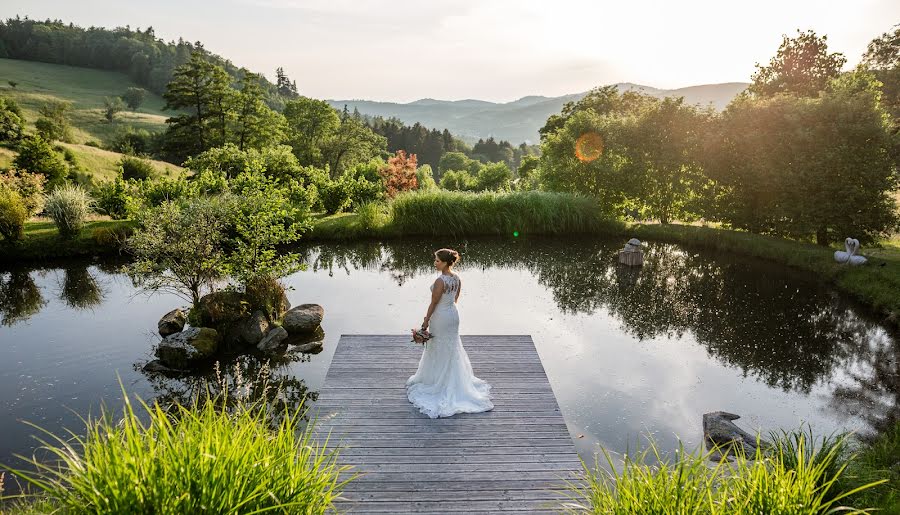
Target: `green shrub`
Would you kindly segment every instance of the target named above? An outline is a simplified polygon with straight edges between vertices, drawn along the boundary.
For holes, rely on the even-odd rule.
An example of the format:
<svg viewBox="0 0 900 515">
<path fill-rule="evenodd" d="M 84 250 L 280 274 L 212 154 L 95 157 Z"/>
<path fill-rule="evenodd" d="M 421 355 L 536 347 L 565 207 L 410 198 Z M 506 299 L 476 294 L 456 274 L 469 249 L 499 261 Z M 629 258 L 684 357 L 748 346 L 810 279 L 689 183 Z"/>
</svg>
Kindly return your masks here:
<svg viewBox="0 0 900 515">
<path fill-rule="evenodd" d="M 18 154 L 14 161 L 14 167 L 21 172 L 25 171 L 44 175 L 47 180 L 47 188 L 52 188 L 63 183 L 69 174 L 69 167 L 48 142 L 39 136 L 31 136 L 23 139 L 18 148 Z"/>
<path fill-rule="evenodd" d="M 120 175 L 114 180 L 101 183 L 93 189 L 93 196 L 96 201 L 96 207 L 100 212 L 108 215 L 114 219 L 125 219 L 130 217 L 131 212 L 134 208 L 134 201 L 130 194 L 128 186 Z"/>
<path fill-rule="evenodd" d="M 75 237 L 80 232 L 91 209 L 93 202 L 90 196 L 85 189 L 77 185 L 66 185 L 58 188 L 46 196 L 45 211 L 54 222 L 61 235 L 68 238 Z"/>
<path fill-rule="evenodd" d="M 9 170 L 0 174 L 0 188 L 5 187 L 12 190 L 20 195 L 24 203 L 28 217 L 34 216 L 42 210 L 44 205 L 44 187 L 45 179 L 42 174 L 25 172 L 18 172 L 14 170 Z"/>
<path fill-rule="evenodd" d="M 6 242 L 14 242 L 22 239 L 24 235 L 24 224 L 28 217 L 25 203 L 20 195 L 15 191 L 0 184 L 0 234 Z"/>
<path fill-rule="evenodd" d="M 31 460 L 37 472 L 13 471 L 40 492 L 41 500 L 65 513 L 152 513 L 161 515 L 193 513 L 260 513 L 265 512 L 318 514 L 327 512 L 347 481 L 338 478 L 348 468 L 337 464 L 337 452 L 326 449 L 312 439 L 312 425 L 300 425 L 302 411 L 290 409 L 281 417 L 270 416 L 274 409 L 261 402 L 254 404 L 239 400 L 211 398 L 199 399 L 187 406 L 177 405 L 168 410 L 156 403 L 135 409 L 126 393 L 122 419 L 117 421 L 108 413 L 87 422 L 86 437 L 53 437 L 47 449 L 56 462 L 51 465 Z"/>
<path fill-rule="evenodd" d="M 124 179 L 145 180 L 151 178 L 155 171 L 155 169 L 149 161 L 131 156 L 123 156 L 118 164 L 121 170 Z"/>
<path fill-rule="evenodd" d="M 322 203 L 325 210 L 328 214 L 334 214 L 345 210 L 351 206 L 353 190 L 356 181 L 352 181 L 343 179 L 331 181 L 318 191 Z"/>
</svg>

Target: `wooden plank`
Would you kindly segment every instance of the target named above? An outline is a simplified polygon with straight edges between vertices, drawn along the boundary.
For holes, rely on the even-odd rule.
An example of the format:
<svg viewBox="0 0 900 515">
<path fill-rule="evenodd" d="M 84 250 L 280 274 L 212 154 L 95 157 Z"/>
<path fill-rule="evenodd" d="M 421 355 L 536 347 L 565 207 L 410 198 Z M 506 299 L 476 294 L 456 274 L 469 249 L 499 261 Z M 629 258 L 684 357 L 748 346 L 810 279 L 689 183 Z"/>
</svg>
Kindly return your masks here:
<svg viewBox="0 0 900 515">
<path fill-rule="evenodd" d="M 405 380 L 416 371 L 423 349 L 408 342 L 407 335 L 342 335 L 317 401 L 311 404 L 308 416 L 315 421 L 312 442 L 338 451 L 338 463 L 352 467 L 340 475 L 342 479 L 356 478 L 345 487 L 342 500 L 335 503 L 337 511 L 394 513 L 557 512 L 566 500 L 565 481 L 582 482 L 582 465 L 530 335 L 468 335 L 461 338 L 476 375 L 492 384 L 493 410 L 431 420 L 408 401 Z"/>
</svg>

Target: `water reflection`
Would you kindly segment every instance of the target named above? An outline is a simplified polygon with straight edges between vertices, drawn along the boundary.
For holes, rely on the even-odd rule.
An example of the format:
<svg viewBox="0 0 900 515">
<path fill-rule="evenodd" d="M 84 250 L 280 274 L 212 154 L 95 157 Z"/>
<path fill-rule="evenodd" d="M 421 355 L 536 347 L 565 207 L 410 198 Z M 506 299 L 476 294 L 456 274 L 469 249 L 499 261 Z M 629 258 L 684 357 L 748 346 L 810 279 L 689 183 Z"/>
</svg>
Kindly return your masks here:
<svg viewBox="0 0 900 515">
<path fill-rule="evenodd" d="M 0 323 L 5 326 L 9 326 L 26 321 L 41 310 L 46 303 L 39 289 L 32 278 L 29 270 L 19 269 L 4 273 L 0 273 L 0 318 Z"/>
</svg>

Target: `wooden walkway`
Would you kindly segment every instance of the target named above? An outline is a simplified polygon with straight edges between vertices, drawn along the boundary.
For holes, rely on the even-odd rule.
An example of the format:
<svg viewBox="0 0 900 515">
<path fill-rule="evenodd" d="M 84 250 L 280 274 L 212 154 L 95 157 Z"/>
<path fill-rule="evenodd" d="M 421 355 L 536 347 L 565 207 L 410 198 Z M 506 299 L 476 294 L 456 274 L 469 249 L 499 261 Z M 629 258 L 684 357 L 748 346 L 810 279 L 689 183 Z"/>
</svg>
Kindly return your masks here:
<svg viewBox="0 0 900 515">
<path fill-rule="evenodd" d="M 340 448 L 339 463 L 353 466 L 362 476 L 348 484 L 337 507 L 340 512 L 442 512 L 482 513 L 487 512 L 560 512 L 560 503 L 569 499 L 564 492 L 566 480 L 577 482 L 582 467 L 531 336 L 462 336 L 476 375 L 492 384 L 493 411 L 430 419 L 407 401 L 405 381 L 415 372 L 422 350 L 403 335 L 342 335 L 312 414 L 318 416 L 317 435 L 321 441 L 330 432 L 329 446 Z"/>
</svg>

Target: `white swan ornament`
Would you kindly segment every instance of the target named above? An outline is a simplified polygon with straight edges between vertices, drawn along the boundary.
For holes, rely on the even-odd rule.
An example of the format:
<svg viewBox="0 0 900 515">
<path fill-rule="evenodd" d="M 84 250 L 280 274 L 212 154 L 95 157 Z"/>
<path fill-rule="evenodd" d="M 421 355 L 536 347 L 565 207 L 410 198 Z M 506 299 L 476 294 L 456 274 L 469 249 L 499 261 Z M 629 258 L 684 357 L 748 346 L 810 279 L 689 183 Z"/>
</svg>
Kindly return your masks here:
<svg viewBox="0 0 900 515">
<path fill-rule="evenodd" d="M 834 254 L 835 261 L 839 263 L 848 263 L 851 265 L 861 265 L 866 263 L 868 259 L 863 256 L 857 256 L 856 253 L 859 249 L 860 245 L 859 240 L 848 237 L 845 241 L 845 251 L 836 251 Z"/>
</svg>

